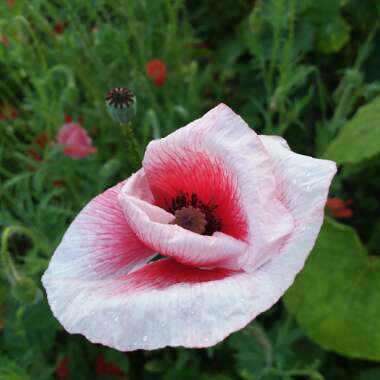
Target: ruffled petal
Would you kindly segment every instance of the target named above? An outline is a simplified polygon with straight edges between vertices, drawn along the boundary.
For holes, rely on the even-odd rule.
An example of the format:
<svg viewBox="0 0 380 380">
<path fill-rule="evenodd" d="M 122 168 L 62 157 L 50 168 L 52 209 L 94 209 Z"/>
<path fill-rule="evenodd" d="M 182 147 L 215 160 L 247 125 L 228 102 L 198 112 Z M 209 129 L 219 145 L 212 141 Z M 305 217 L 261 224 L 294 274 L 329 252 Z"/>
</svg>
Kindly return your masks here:
<svg viewBox="0 0 380 380">
<path fill-rule="evenodd" d="M 200 119 L 176 131 L 165 138 L 150 143 L 145 154 L 143 164 L 157 206 L 167 209 L 172 199 L 182 193 L 194 193 L 206 203 L 210 202 L 218 206 L 215 212 L 220 219 L 222 225 L 221 232 L 246 242 L 250 245 L 250 252 L 243 268 L 251 271 L 263 264 L 280 251 L 287 238 L 293 229 L 293 218 L 277 196 L 276 178 L 273 174 L 273 163 L 258 136 L 247 126 L 245 122 L 228 107 L 222 104 L 209 111 Z"/>
<path fill-rule="evenodd" d="M 281 250 L 281 254 L 269 262 L 261 269 L 263 278 L 273 278 L 278 285 L 285 289 L 293 282 L 295 275 L 303 268 L 305 260 L 313 247 L 324 218 L 324 210 L 331 182 L 336 172 L 336 164 L 332 161 L 317 159 L 292 152 L 284 140 L 275 136 L 260 136 L 265 147 L 271 156 L 274 163 L 275 174 L 278 181 L 278 197 L 290 211 L 294 220 L 294 230 L 285 243 Z"/>
<path fill-rule="evenodd" d="M 240 269 L 243 265 L 246 259 L 248 245 L 244 242 L 234 238 L 221 232 L 214 233 L 213 236 L 206 236 L 194 233 L 172 223 L 174 216 L 161 208 L 144 201 L 146 197 L 143 193 L 138 198 L 134 185 L 141 181 L 147 181 L 144 177 L 135 175 L 131 179 L 121 191 L 119 195 L 119 200 L 123 207 L 126 218 L 131 228 L 139 238 L 143 242 L 150 248 L 162 255 L 171 257 L 181 263 L 204 268 L 210 268 L 219 267 L 233 269 Z"/>
<path fill-rule="evenodd" d="M 81 278 L 74 279 L 61 276 L 50 276 L 45 278 L 44 283 L 49 288 L 48 297 L 53 312 L 69 333 L 79 333 L 85 335 L 91 342 L 103 344 L 124 351 L 139 349 L 153 349 L 169 346 L 204 347 L 213 345 L 225 338 L 230 333 L 241 328 L 249 322 L 254 314 L 259 312 L 262 305 L 255 303 L 251 281 L 247 274 L 224 269 L 204 270 L 183 265 L 171 259 L 165 259 L 148 264 L 127 275 L 101 281 L 91 281 Z M 256 289 L 256 293 L 265 292 L 267 284 L 260 289 Z"/>
<path fill-rule="evenodd" d="M 126 273 L 144 263 L 155 254 L 139 240 L 127 223 L 122 209 L 118 201 L 118 193 L 128 180 L 107 190 L 89 202 L 74 220 L 66 232 L 60 244 L 57 248 L 51 260 L 49 267 L 45 273 L 44 278 L 52 276 L 64 276 L 71 277 L 84 276 L 88 278 L 105 278 L 116 273 Z"/>
</svg>

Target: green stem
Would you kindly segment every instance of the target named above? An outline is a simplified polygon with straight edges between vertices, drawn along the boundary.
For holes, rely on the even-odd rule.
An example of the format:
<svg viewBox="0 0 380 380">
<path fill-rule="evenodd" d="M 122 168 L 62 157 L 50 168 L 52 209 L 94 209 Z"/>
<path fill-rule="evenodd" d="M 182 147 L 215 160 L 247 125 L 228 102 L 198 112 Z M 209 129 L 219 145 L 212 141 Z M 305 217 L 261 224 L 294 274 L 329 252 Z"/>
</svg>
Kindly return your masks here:
<svg viewBox="0 0 380 380">
<path fill-rule="evenodd" d="M 130 149 L 134 156 L 136 166 L 139 166 L 142 159 L 140 148 L 131 125 L 133 123 L 129 122 L 128 123 L 122 124 L 121 125 L 123 132 L 127 138 L 127 139 Z"/>
<path fill-rule="evenodd" d="M 32 233 L 27 229 L 23 227 L 19 226 L 11 226 L 13 227 L 8 227 L 4 229 L 1 240 L 1 248 L 0 253 L 2 262 L 3 262 L 5 273 L 12 284 L 16 283 L 16 282 L 20 281 L 21 277 L 18 272 L 14 264 L 9 252 L 8 247 L 8 241 L 12 234 L 19 233 L 26 235 L 34 241 L 34 237 Z"/>
</svg>

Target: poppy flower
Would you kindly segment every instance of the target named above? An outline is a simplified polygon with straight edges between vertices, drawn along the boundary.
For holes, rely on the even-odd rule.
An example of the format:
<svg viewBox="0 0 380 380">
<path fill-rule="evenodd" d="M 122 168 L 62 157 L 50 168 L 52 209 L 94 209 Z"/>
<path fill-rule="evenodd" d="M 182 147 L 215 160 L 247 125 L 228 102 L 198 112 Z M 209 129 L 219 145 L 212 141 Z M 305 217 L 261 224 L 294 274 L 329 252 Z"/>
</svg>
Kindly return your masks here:
<svg viewBox="0 0 380 380">
<path fill-rule="evenodd" d="M 53 29 L 56 35 L 57 34 L 61 34 L 63 33 L 65 28 L 65 24 L 62 22 L 58 22 L 54 25 Z"/>
<path fill-rule="evenodd" d="M 123 371 L 118 367 L 112 363 L 106 361 L 103 354 L 99 354 L 96 360 L 96 371 L 97 375 L 108 375 L 121 376 L 123 375 Z"/>
<path fill-rule="evenodd" d="M 71 123 L 73 122 L 73 118 L 69 115 L 68 114 L 64 114 L 64 122 L 67 123 Z"/>
<path fill-rule="evenodd" d="M 167 346 L 204 347 L 216 344 L 231 333 L 243 327 L 278 301 L 302 268 L 319 232 L 324 216 L 324 208 L 331 180 L 336 172 L 336 163 L 293 153 L 281 137 L 258 135 L 226 105 L 221 104 L 197 120 L 162 139 L 153 141 L 147 146 L 141 169 L 130 177 L 91 200 L 70 225 L 54 254 L 42 279 L 51 309 L 68 332 L 84 334 L 89 340 L 124 351 L 139 349 L 154 349 Z"/>
<path fill-rule="evenodd" d="M 96 152 L 96 148 L 92 145 L 92 141 L 86 130 L 77 123 L 65 123 L 60 129 L 57 135 L 57 143 L 64 146 L 64 154 L 72 158 L 77 159 L 83 158 L 91 154 Z"/>
<path fill-rule="evenodd" d="M 59 363 L 55 371 L 59 379 L 69 379 L 70 377 L 70 373 L 68 365 L 69 365 L 69 361 L 68 357 L 64 357 Z"/>
<path fill-rule="evenodd" d="M 18 117 L 18 113 L 15 107 L 11 105 L 8 103 L 4 103 L 0 105 L 0 121 L 5 120 L 9 120 L 13 119 L 14 120 Z"/>
<path fill-rule="evenodd" d="M 328 198 L 326 205 L 327 208 L 330 212 L 333 217 L 345 219 L 346 218 L 350 218 L 353 216 L 353 212 L 351 208 L 347 207 L 352 204 L 352 200 L 343 201 L 343 200 L 337 197 L 331 197 L 333 198 Z"/>
<path fill-rule="evenodd" d="M 52 186 L 55 188 L 60 188 L 64 187 L 65 184 L 63 180 L 62 180 L 56 179 L 58 180 L 53 180 L 52 182 Z"/>
<path fill-rule="evenodd" d="M 47 134 L 45 133 L 41 133 L 35 138 L 34 143 L 37 147 L 32 147 L 29 151 L 29 155 L 33 160 L 41 162 L 42 161 L 42 157 L 40 153 L 40 152 L 44 150 L 49 142 L 49 138 Z"/>
<path fill-rule="evenodd" d="M 147 76 L 154 82 L 156 86 L 161 86 L 165 83 L 167 74 L 167 71 L 166 66 L 164 62 L 158 59 L 153 59 L 149 61 L 148 61 L 145 66 Z"/>
</svg>

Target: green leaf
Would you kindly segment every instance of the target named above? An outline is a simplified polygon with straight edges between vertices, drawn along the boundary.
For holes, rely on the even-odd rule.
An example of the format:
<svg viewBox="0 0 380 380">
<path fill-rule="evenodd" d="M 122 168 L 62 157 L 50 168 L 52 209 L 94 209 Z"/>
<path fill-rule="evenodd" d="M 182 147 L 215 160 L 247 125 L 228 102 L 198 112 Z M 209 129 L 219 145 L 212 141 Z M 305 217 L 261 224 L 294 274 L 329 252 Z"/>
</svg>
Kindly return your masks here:
<svg viewBox="0 0 380 380">
<path fill-rule="evenodd" d="M 119 368 L 125 373 L 128 373 L 129 369 L 129 361 L 127 356 L 123 353 L 113 349 L 108 349 L 108 348 L 104 350 L 104 355 L 106 363 L 107 362 L 109 362 L 115 365 Z"/>
<path fill-rule="evenodd" d="M 0 357 L 0 379 L 3 380 L 30 380 L 30 378 L 24 370 L 24 369 L 18 366 L 15 362 L 11 360 L 6 357 Z"/>
<path fill-rule="evenodd" d="M 236 352 L 237 368 L 242 378 L 246 379 L 259 380 L 263 379 L 265 371 L 271 368 L 273 363 L 273 354 L 271 342 L 264 331 L 257 322 L 256 323 L 237 333 L 232 336 L 229 341 L 231 346 Z"/>
<path fill-rule="evenodd" d="M 355 377 L 355 380 L 376 380 L 380 379 L 380 368 L 370 368 L 372 369 L 368 369 L 361 371 L 357 377 Z"/>
<path fill-rule="evenodd" d="M 361 107 L 351 120 L 344 125 L 339 134 L 329 145 L 325 154 L 324 158 L 330 159 L 335 161 L 339 164 L 356 164 L 371 158 L 380 153 L 380 95 L 368 104 Z"/>
<path fill-rule="evenodd" d="M 337 52 L 342 48 L 343 48 L 350 38 L 350 27 L 345 20 L 341 17 L 337 17 L 330 22 L 324 24 L 318 29 L 316 37 L 316 43 L 318 50 L 325 54 L 329 54 Z"/>
<path fill-rule="evenodd" d="M 233 380 L 233 378 L 229 376 L 221 374 L 214 375 L 208 374 L 203 374 L 200 379 L 201 380 Z"/>
<path fill-rule="evenodd" d="M 380 282 L 380 257 L 369 256 L 365 248 L 352 228 L 327 219 L 324 224 L 315 247 L 307 263 L 305 268 L 297 278 L 295 283 L 287 293 L 285 299 L 286 306 L 295 316 L 298 322 L 310 337 L 325 348 L 350 357 L 374 360 L 380 360 L 380 294 L 379 290 Z"/>
</svg>

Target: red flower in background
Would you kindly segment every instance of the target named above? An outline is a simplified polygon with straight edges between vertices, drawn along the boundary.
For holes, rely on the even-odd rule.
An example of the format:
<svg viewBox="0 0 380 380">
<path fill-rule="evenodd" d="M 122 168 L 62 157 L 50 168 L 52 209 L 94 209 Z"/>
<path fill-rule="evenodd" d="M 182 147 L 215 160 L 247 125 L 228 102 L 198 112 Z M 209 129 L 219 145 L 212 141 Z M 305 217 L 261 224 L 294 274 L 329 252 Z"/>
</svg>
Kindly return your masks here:
<svg viewBox="0 0 380 380">
<path fill-rule="evenodd" d="M 73 122 L 73 120 L 71 116 L 67 114 L 64 114 L 64 119 L 65 123 L 69 123 Z"/>
<path fill-rule="evenodd" d="M 96 360 L 96 373 L 99 375 L 110 375 L 121 376 L 123 375 L 123 371 L 118 367 L 112 363 L 106 361 L 103 354 L 99 354 Z"/>
<path fill-rule="evenodd" d="M 161 86 L 165 83 L 167 74 L 167 71 L 166 66 L 164 62 L 158 59 L 153 59 L 149 61 L 148 61 L 145 66 L 147 76 L 154 82 L 156 86 Z"/>
<path fill-rule="evenodd" d="M 78 159 L 83 158 L 91 154 L 96 152 L 96 148 L 92 144 L 92 140 L 85 129 L 76 123 L 65 123 L 60 129 L 57 135 L 57 143 L 64 146 L 64 154 L 72 158 Z"/>
<path fill-rule="evenodd" d="M 69 364 L 69 360 L 68 357 L 64 357 L 58 364 L 55 371 L 58 378 L 63 379 L 67 379 L 70 377 L 70 373 L 68 365 Z"/>
<path fill-rule="evenodd" d="M 64 187 L 65 184 L 63 180 L 59 180 L 59 179 L 57 180 L 53 180 L 52 182 L 52 186 L 55 188 L 59 188 Z"/>
<path fill-rule="evenodd" d="M 7 36 L 5 35 L 0 35 L 0 44 L 4 45 L 4 47 L 8 47 L 9 45 L 9 40 Z"/>
<path fill-rule="evenodd" d="M 7 4 L 9 8 L 13 8 L 16 2 L 16 0 L 7 0 Z"/>
<path fill-rule="evenodd" d="M 7 103 L 4 103 L 0 105 L 0 121 L 7 120 L 14 120 L 18 117 L 18 113 L 15 107 Z"/>
<path fill-rule="evenodd" d="M 343 201 L 343 200 L 337 197 L 331 197 L 333 198 L 328 198 L 326 205 L 332 216 L 336 218 L 349 218 L 353 216 L 353 212 L 351 208 L 347 207 L 351 205 L 352 204 L 352 200 Z"/>
<path fill-rule="evenodd" d="M 65 28 L 65 24 L 62 22 L 57 22 L 54 26 L 53 28 L 55 33 L 57 34 L 61 34 L 63 33 Z"/>
<path fill-rule="evenodd" d="M 29 151 L 29 156 L 36 161 L 42 161 L 42 159 L 41 155 L 39 151 L 44 150 L 47 145 L 49 141 L 49 137 L 48 137 L 47 133 L 44 132 L 36 136 L 35 141 L 34 139 L 34 144 L 38 146 L 36 151 L 36 149 L 32 147 Z"/>
</svg>

